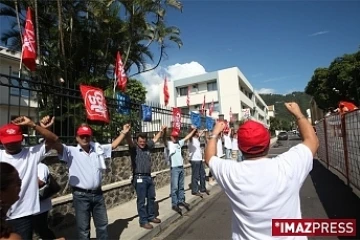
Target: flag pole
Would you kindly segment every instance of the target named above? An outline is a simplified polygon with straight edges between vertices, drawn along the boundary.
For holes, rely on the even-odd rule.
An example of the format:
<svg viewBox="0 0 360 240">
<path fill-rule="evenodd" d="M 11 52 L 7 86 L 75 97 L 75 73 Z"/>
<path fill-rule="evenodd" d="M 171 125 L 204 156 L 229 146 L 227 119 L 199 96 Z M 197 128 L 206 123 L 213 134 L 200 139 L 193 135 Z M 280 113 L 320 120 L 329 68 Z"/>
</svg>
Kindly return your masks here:
<svg viewBox="0 0 360 240">
<path fill-rule="evenodd" d="M 115 98 L 115 94 L 117 81 L 116 77 L 115 76 L 113 87 L 113 100 Z"/>
<path fill-rule="evenodd" d="M 23 55 L 23 49 L 22 47 L 21 54 L 20 63 L 18 76 L 19 80 L 21 77 L 22 69 Z"/>
</svg>

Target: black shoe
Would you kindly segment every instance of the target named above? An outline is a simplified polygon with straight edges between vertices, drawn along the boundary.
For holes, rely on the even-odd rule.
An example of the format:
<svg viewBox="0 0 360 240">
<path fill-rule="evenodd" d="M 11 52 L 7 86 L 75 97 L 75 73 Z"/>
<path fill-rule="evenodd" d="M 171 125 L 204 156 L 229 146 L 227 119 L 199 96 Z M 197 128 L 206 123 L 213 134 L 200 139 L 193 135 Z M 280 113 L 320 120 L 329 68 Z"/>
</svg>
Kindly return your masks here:
<svg viewBox="0 0 360 240">
<path fill-rule="evenodd" d="M 203 195 L 199 192 L 195 193 L 192 193 L 192 195 L 200 197 L 203 197 Z"/>
<path fill-rule="evenodd" d="M 205 194 L 210 195 L 210 191 L 206 189 L 205 191 L 199 191 L 202 193 L 207 193 Z"/>
<path fill-rule="evenodd" d="M 184 208 L 188 211 L 190 211 L 190 205 L 188 203 L 184 202 L 180 203 L 179 202 L 178 206 L 181 206 L 186 207 Z"/>
<path fill-rule="evenodd" d="M 172 210 L 176 211 L 177 213 L 182 214 L 182 211 L 180 207 L 178 206 L 172 206 Z"/>
</svg>

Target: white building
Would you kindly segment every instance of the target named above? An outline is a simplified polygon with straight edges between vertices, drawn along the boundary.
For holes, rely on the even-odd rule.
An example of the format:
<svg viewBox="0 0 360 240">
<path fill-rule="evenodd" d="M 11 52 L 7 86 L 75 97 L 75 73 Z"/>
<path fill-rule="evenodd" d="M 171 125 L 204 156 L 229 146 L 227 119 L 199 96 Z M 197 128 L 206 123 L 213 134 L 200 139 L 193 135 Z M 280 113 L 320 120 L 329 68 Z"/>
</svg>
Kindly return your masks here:
<svg viewBox="0 0 360 240">
<path fill-rule="evenodd" d="M 274 105 L 270 105 L 269 107 L 268 105 L 268 116 L 271 117 L 275 117 L 275 106 Z"/>
<path fill-rule="evenodd" d="M 169 106 L 182 108 L 182 112 L 196 111 L 200 110 L 205 96 L 206 110 L 207 115 L 209 115 L 209 109 L 213 100 L 214 104 L 214 112 L 211 117 L 218 118 L 219 114 L 223 114 L 225 119 L 229 120 L 230 112 L 230 108 L 235 121 L 245 118 L 243 112 L 249 111 L 252 119 L 258 120 L 268 126 L 270 124 L 268 112 L 268 108 L 266 104 L 243 74 L 237 67 L 234 67 L 187 78 L 174 80 L 168 82 L 169 93 L 170 97 L 169 102 Z M 187 95 L 189 86 L 191 87 L 190 100 L 190 110 L 187 105 Z M 164 103 L 164 95 L 160 93 L 160 102 Z M 159 86 L 162 92 L 163 86 L 163 82 Z"/>
<path fill-rule="evenodd" d="M 22 88 L 28 88 L 29 86 L 26 81 L 19 82 L 17 78 L 19 74 L 19 70 L 20 60 L 21 57 L 19 52 L 13 52 L 6 48 L 0 46 L 0 73 L 7 76 L 1 76 L 0 81 L 0 126 L 7 123 L 12 119 L 20 115 L 24 115 L 29 116 L 35 120 L 37 120 L 37 112 L 38 102 L 36 97 L 36 93 L 25 89 L 22 89 L 15 87 L 21 84 Z M 24 70 L 23 76 L 26 74 Z"/>
</svg>

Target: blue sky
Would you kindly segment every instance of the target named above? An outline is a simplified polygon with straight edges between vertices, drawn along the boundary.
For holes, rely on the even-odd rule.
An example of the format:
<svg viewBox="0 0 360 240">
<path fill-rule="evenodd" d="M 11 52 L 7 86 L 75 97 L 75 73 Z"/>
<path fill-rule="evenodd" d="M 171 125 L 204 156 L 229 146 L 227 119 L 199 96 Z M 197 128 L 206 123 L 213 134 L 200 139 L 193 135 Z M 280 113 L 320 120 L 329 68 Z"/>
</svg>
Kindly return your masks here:
<svg viewBox="0 0 360 240">
<path fill-rule="evenodd" d="M 203 66 L 207 72 L 236 66 L 240 69 L 255 88 L 266 92 L 287 93 L 296 90 L 303 91 L 313 72 L 318 67 L 327 67 L 334 58 L 343 54 L 358 51 L 360 44 L 360 1 L 292 1 L 288 0 L 278 1 L 241 1 L 183 0 L 183 13 L 170 9 L 168 10 L 167 23 L 179 27 L 184 45 L 180 50 L 174 45 L 167 49 L 168 58 L 161 63 L 161 67 L 166 71 L 175 64 L 185 65 L 188 63 L 195 62 Z M 140 77 L 148 87 L 155 89 L 162 78 L 151 73 Z M 174 71 L 179 74 L 191 75 L 193 64 Z M 4 30 L 4 22 L 2 22 L 0 30 Z M 158 92 L 155 90 L 153 95 L 158 97 Z"/>
<path fill-rule="evenodd" d="M 352 53 L 358 50 L 360 45 L 360 1 L 201 1 L 185 0 L 183 13 L 169 11 L 168 24 L 178 26 L 182 31 L 181 35 L 184 45 L 180 50 L 175 46 L 167 50 L 169 58 L 162 62 L 162 67 L 178 63 L 198 62 L 209 72 L 224 68 L 237 66 L 256 89 L 272 89 L 277 93 L 285 93 L 295 90 L 303 91 L 313 72 L 318 67 L 327 67 L 333 59 L 346 53 Z"/>
</svg>

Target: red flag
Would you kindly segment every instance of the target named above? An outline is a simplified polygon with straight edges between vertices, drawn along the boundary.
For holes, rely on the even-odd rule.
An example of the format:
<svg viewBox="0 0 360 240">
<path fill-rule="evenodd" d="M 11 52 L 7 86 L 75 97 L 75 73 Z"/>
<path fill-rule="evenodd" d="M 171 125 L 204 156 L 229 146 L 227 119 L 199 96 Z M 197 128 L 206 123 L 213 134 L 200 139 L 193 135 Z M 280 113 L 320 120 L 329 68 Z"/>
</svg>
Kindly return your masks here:
<svg viewBox="0 0 360 240">
<path fill-rule="evenodd" d="M 165 106 L 167 106 L 169 102 L 169 96 L 170 98 L 169 93 L 167 82 L 167 78 L 165 77 L 164 81 L 163 92 L 164 96 L 164 100 Z"/>
<path fill-rule="evenodd" d="M 116 81 L 118 86 L 121 91 L 125 92 L 127 83 L 127 78 L 123 64 L 120 53 L 118 50 L 117 54 L 115 66 L 115 81 Z"/>
<path fill-rule="evenodd" d="M 90 86 L 82 85 L 80 85 L 80 89 L 84 102 L 87 114 L 87 118 L 94 121 L 102 121 L 108 123 L 109 123 L 109 119 L 107 107 L 106 102 L 103 91 L 101 89 Z"/>
<path fill-rule="evenodd" d="M 181 126 L 181 109 L 179 108 L 173 108 L 173 118 L 172 135 L 178 136 L 180 134 Z"/>
<path fill-rule="evenodd" d="M 214 102 L 213 99 L 210 107 L 209 110 L 209 116 L 211 116 L 214 110 Z"/>
<path fill-rule="evenodd" d="M 187 99 L 187 106 L 190 107 L 190 86 L 188 86 Z"/>
<path fill-rule="evenodd" d="M 203 116 L 205 113 L 205 103 L 206 105 L 205 100 L 205 94 L 204 97 L 203 103 L 201 107 L 201 112 Z"/>
<path fill-rule="evenodd" d="M 36 42 L 34 25 L 32 19 L 32 14 L 31 9 L 32 8 L 28 7 L 27 12 L 25 27 L 25 30 L 23 35 L 22 56 L 22 63 L 31 71 L 35 71 L 36 69 L 36 56 L 37 58 L 36 49 Z"/>
</svg>

